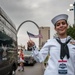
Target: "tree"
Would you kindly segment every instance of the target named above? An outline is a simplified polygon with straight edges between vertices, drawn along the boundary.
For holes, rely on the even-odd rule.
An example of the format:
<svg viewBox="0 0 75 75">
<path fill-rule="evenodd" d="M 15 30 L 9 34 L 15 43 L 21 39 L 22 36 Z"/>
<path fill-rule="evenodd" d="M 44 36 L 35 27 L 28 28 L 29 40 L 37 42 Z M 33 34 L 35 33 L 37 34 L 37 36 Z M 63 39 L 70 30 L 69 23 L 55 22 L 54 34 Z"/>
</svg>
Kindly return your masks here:
<svg viewBox="0 0 75 75">
<path fill-rule="evenodd" d="M 71 36 L 74 40 L 75 38 L 75 25 L 72 26 L 70 25 L 67 31 L 67 35 Z"/>
</svg>

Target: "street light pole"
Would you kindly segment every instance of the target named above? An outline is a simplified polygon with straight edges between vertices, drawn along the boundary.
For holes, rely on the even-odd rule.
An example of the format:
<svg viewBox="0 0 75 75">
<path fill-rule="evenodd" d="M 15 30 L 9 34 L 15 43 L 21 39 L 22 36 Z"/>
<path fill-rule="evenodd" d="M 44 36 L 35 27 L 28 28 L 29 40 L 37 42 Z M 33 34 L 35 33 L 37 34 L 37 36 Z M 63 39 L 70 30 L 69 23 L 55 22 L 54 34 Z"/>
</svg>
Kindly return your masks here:
<svg viewBox="0 0 75 75">
<path fill-rule="evenodd" d="M 75 24 L 75 1 L 73 5 L 74 7 L 74 26 Z"/>
<path fill-rule="evenodd" d="M 75 25 L 75 1 L 74 4 L 70 4 L 70 6 L 74 6 L 74 8 L 72 9 L 68 9 L 68 11 L 74 11 L 74 27 Z"/>
</svg>

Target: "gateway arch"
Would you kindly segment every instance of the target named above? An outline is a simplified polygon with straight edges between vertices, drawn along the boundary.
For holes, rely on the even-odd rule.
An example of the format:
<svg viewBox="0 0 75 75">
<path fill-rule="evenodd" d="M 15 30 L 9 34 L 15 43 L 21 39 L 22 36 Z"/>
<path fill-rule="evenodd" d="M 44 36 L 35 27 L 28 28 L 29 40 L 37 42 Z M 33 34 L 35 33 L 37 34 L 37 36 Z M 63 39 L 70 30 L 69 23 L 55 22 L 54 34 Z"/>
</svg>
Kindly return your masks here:
<svg viewBox="0 0 75 75">
<path fill-rule="evenodd" d="M 40 30 L 38 25 L 33 21 L 29 20 L 25 20 L 27 21 L 23 21 L 19 26 L 17 30 L 17 35 L 18 33 L 18 32 L 21 27 L 24 23 L 29 22 L 33 23 L 38 29 L 39 30 Z"/>
<path fill-rule="evenodd" d="M 24 21 L 21 23 L 17 29 L 17 35 L 21 27 L 24 23 L 30 22 L 33 23 L 38 29 L 40 34 L 40 28 L 35 22 L 30 20 L 25 20 L 27 21 Z"/>
</svg>

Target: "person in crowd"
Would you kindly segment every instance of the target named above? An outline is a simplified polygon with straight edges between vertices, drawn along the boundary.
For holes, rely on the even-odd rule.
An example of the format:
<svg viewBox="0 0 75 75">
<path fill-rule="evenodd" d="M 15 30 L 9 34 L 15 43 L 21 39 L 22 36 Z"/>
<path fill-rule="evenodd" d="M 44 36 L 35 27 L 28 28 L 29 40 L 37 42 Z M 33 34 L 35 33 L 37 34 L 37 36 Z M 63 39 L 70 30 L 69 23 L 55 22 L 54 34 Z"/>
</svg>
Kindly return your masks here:
<svg viewBox="0 0 75 75">
<path fill-rule="evenodd" d="M 24 71 L 24 54 L 22 49 L 21 48 L 19 55 L 20 60 L 20 64 L 18 70 L 19 71 Z"/>
<path fill-rule="evenodd" d="M 50 56 L 48 60 L 48 64 L 45 70 L 44 75 L 75 75 L 75 40 L 72 39 L 71 36 L 67 35 L 68 23 L 68 15 L 66 14 L 60 14 L 56 16 L 51 20 L 54 26 L 55 31 L 56 29 L 57 37 L 53 37 L 53 38 L 47 40 L 47 41 L 41 49 L 39 52 L 38 49 L 33 41 L 31 40 L 28 41 L 28 46 L 29 44 L 30 48 L 32 48 L 33 55 L 34 59 L 38 62 L 43 62 L 48 54 L 50 54 Z"/>
</svg>

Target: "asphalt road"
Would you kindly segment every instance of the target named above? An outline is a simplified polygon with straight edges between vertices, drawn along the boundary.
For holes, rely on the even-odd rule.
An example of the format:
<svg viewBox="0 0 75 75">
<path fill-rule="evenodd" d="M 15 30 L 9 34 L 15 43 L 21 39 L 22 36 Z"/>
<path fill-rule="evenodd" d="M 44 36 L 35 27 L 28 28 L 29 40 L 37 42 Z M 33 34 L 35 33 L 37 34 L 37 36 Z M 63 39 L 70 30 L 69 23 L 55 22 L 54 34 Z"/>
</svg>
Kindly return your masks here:
<svg viewBox="0 0 75 75">
<path fill-rule="evenodd" d="M 44 71 L 44 68 L 42 63 L 37 63 L 33 66 L 25 66 L 24 68 L 24 72 L 19 72 L 17 69 L 16 71 L 16 75 L 43 75 Z"/>
</svg>

